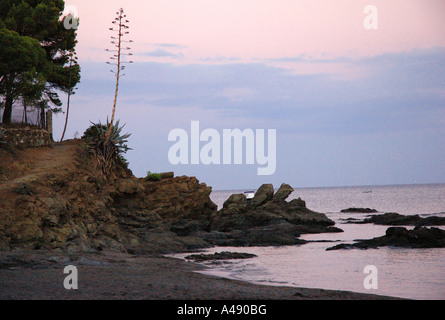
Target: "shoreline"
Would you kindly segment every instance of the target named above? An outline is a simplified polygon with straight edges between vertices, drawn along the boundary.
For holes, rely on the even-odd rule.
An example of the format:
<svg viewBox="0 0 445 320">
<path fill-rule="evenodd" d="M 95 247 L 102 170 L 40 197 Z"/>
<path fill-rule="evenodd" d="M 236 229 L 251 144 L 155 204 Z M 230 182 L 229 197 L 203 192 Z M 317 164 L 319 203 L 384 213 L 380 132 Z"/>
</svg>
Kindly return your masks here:
<svg viewBox="0 0 445 320">
<path fill-rule="evenodd" d="M 190 300 L 382 300 L 398 300 L 402 298 L 335 290 L 330 290 L 257 284 L 240 280 L 236 280 L 205 274 L 198 272 L 209 268 L 198 263 L 185 261 L 181 259 L 156 255 L 133 255 L 122 253 L 108 252 L 81 254 L 69 257 L 60 252 L 0 252 L 0 300 Z M 66 290 L 62 284 L 66 276 L 62 271 L 66 265 L 75 265 L 78 270 L 78 290 Z"/>
</svg>

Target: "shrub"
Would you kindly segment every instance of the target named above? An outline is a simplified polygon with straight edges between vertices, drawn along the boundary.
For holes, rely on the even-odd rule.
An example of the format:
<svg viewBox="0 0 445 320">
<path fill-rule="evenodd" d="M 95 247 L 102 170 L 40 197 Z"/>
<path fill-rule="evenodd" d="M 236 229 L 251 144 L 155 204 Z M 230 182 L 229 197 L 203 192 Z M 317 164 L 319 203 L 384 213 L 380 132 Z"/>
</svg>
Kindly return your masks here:
<svg viewBox="0 0 445 320">
<path fill-rule="evenodd" d="M 160 174 L 158 173 L 152 173 L 149 171 L 148 170 L 147 175 L 145 178 L 146 181 L 160 181 L 162 179 Z"/>
<path fill-rule="evenodd" d="M 91 122 L 93 124 L 88 128 L 87 128 L 81 138 L 85 140 L 87 143 L 91 143 L 99 139 L 102 134 L 102 133 L 107 131 L 107 126 L 100 123 L 96 124 L 95 124 Z"/>
<path fill-rule="evenodd" d="M 127 139 L 131 134 L 125 134 L 121 135 L 121 131 L 125 125 L 119 128 L 119 120 L 112 127 L 110 138 L 107 139 L 109 124 L 107 120 L 107 125 L 102 125 L 101 123 L 95 124 L 93 123 L 85 132 L 82 138 L 86 140 L 88 144 L 88 148 L 95 156 L 104 174 L 108 175 L 111 171 L 113 164 L 117 163 L 126 168 L 128 165 L 127 161 L 121 155 L 131 149 L 126 145 Z"/>
</svg>

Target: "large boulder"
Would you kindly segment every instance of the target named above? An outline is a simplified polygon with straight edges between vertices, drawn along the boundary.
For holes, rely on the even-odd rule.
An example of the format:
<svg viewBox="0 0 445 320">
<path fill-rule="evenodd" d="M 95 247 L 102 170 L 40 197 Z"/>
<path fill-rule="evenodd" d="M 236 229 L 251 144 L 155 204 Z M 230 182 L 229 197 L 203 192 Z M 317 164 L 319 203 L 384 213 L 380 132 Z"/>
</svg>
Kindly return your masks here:
<svg viewBox="0 0 445 320">
<path fill-rule="evenodd" d="M 232 211 L 236 212 L 240 212 L 244 211 L 247 205 L 246 198 L 247 197 L 243 194 L 233 194 L 224 202 L 223 207 L 223 209 L 227 212 L 232 212 Z"/>
<path fill-rule="evenodd" d="M 280 202 L 285 201 L 288 197 L 294 190 L 289 184 L 283 183 L 278 190 L 273 196 L 273 201 L 276 202 Z"/>
<path fill-rule="evenodd" d="M 374 209 L 368 208 L 360 208 L 350 207 L 352 208 L 343 209 L 339 212 L 346 213 L 377 213 L 378 211 Z"/>
<path fill-rule="evenodd" d="M 441 248 L 445 247 L 445 230 L 434 228 L 416 227 L 412 230 L 409 230 L 403 227 L 391 227 L 386 230 L 386 235 L 367 240 L 361 240 L 352 244 L 341 244 L 325 249 L 328 250 L 349 249 L 356 248 L 363 249 L 376 248 L 385 246 L 389 246 L 409 248 Z"/>
<path fill-rule="evenodd" d="M 445 225 L 445 217 L 431 216 L 423 218 L 418 215 L 403 215 L 393 212 L 382 214 L 376 215 L 372 215 L 366 218 L 362 221 L 351 221 L 347 223 L 361 224 L 370 223 L 381 225 L 406 226 L 424 226 Z"/>
<path fill-rule="evenodd" d="M 339 228 L 332 227 L 335 223 L 324 214 L 307 209 L 304 201 L 299 198 L 289 202 L 284 201 L 293 190 L 289 185 L 283 184 L 274 196 L 272 184 L 261 185 L 251 203 L 246 203 L 245 195 L 239 194 L 231 195 L 224 204 L 222 209 L 213 215 L 210 225 L 210 232 L 202 236 L 206 241 L 218 246 L 281 245 L 291 245 L 306 243 L 297 237 L 304 233 L 343 232 Z"/>
<path fill-rule="evenodd" d="M 273 198 L 274 193 L 274 189 L 272 184 L 263 184 L 257 191 L 252 199 L 249 204 L 251 207 L 255 208 L 265 203 Z"/>
</svg>

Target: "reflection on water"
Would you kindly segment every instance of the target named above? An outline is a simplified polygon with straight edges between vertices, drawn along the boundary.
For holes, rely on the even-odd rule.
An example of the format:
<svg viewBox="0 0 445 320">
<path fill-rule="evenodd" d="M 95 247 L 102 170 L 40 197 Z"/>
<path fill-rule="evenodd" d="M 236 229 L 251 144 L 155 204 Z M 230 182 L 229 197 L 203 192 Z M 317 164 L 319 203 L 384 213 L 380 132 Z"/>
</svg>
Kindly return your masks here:
<svg viewBox="0 0 445 320">
<path fill-rule="evenodd" d="M 224 251 L 246 252 L 255 254 L 259 257 L 245 260 L 232 260 L 210 265 L 212 269 L 205 271 L 205 273 L 270 285 L 283 285 L 352 291 L 417 299 L 445 299 L 445 249 L 420 249 L 386 248 L 363 250 L 345 250 L 325 251 L 326 248 L 337 244 L 330 242 L 311 242 L 300 246 L 235 248 L 221 247 L 205 250 L 209 253 Z M 361 187 L 296 189 L 287 200 L 300 197 L 305 200 L 308 208 L 326 214 L 345 232 L 335 233 L 302 235 L 301 239 L 312 240 L 323 240 L 351 242 L 355 239 L 367 239 L 383 235 L 388 226 L 342 224 L 341 218 L 363 217 L 367 214 L 346 214 L 338 211 L 352 206 L 374 208 L 381 212 L 397 212 L 401 214 L 437 214 L 445 217 L 445 184 L 429 185 Z M 364 288 L 363 281 L 367 275 L 363 272 L 366 265 L 375 265 L 378 271 L 378 290 L 368 290 Z M 214 191 L 211 196 L 213 201 L 220 207 L 232 193 L 239 193 L 243 191 Z M 366 189 L 371 189 L 373 193 L 362 193 Z"/>
</svg>

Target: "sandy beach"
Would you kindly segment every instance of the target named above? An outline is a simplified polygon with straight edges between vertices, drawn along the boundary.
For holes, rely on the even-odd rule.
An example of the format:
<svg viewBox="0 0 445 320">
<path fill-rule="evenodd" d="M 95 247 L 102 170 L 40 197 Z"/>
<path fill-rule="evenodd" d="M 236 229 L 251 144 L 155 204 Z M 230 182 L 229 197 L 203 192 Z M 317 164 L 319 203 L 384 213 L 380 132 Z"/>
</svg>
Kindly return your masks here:
<svg viewBox="0 0 445 320">
<path fill-rule="evenodd" d="M 391 299 L 393 298 L 342 291 L 259 285 L 200 274 L 195 270 L 203 270 L 204 266 L 191 262 L 160 256 L 135 256 L 127 254 L 115 253 L 85 254 L 70 257 L 52 252 L 0 252 L 0 300 L 28 300 L 32 299 L 43 300 L 154 300 L 296 300 L 300 299 L 321 300 L 361 300 Z M 66 265 L 73 265 L 77 267 L 78 273 L 78 290 L 68 290 L 64 288 L 63 283 L 68 274 L 62 273 Z"/>
</svg>

